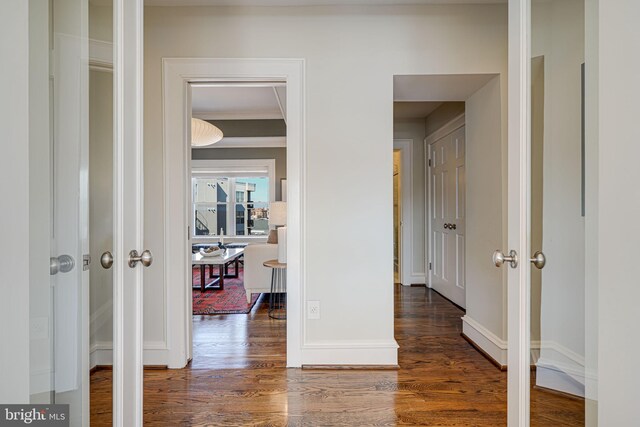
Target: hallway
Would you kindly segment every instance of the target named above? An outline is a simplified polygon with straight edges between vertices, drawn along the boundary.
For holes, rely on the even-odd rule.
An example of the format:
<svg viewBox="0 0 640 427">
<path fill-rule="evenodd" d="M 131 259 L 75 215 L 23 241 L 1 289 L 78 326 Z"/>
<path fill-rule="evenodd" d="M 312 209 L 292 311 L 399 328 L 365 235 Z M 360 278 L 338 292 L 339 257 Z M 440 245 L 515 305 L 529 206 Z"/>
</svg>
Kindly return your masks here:
<svg viewBox="0 0 640 427">
<path fill-rule="evenodd" d="M 203 316 L 194 322 L 194 365 L 181 370 L 145 370 L 145 424 L 161 426 L 244 426 L 248 425 L 299 426 L 353 426 L 376 425 L 453 426 L 457 425 L 494 426 L 506 425 L 506 373 L 498 370 L 460 336 L 462 311 L 433 291 L 420 287 L 396 286 L 395 336 L 400 346 L 399 359 L 400 368 L 396 370 L 316 370 L 284 369 L 285 339 L 285 323 L 267 319 L 265 298 L 261 298 L 249 315 L 229 315 L 222 319 Z M 583 401 L 533 389 L 532 426 L 584 426 Z M 111 371 L 101 370 L 91 376 L 91 425 L 111 425 Z M 202 338 L 209 335 L 221 338 L 233 331 L 242 331 L 243 342 L 234 341 L 227 344 L 205 344 Z M 220 362 L 214 369 L 200 369 L 197 359 L 206 355 L 229 364 L 225 370 Z M 236 369 L 244 365 L 251 369 Z"/>
</svg>

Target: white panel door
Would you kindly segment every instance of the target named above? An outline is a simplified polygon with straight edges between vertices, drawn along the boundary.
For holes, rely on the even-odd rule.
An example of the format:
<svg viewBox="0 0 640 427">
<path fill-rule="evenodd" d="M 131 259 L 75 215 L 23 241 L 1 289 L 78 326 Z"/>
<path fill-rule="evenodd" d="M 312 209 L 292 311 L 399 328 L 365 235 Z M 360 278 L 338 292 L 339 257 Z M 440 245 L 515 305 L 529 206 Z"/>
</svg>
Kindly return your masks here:
<svg viewBox="0 0 640 427">
<path fill-rule="evenodd" d="M 431 255 L 431 287 L 458 305 L 464 308 L 466 304 L 465 279 L 465 145 L 465 130 L 464 126 L 435 142 L 429 146 L 431 166 L 430 171 L 430 187 L 431 207 L 430 211 Z"/>
</svg>

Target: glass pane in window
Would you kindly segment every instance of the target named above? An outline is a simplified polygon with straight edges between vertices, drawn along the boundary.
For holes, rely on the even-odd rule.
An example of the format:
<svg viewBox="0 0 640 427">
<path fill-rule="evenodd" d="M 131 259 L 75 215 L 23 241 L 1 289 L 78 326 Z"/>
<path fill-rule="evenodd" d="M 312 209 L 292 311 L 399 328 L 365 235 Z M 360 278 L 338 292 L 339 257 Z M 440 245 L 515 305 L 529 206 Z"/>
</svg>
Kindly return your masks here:
<svg viewBox="0 0 640 427">
<path fill-rule="evenodd" d="M 246 213 L 247 219 L 246 234 L 251 235 L 267 235 L 269 230 L 268 223 L 268 210 L 270 197 L 269 192 L 269 181 L 268 177 L 246 177 L 236 179 L 236 199 L 239 201 L 237 194 L 242 193 L 247 212 Z"/>
<path fill-rule="evenodd" d="M 212 234 L 217 235 L 221 233 L 225 235 L 230 235 L 229 230 L 227 230 L 227 213 L 228 209 L 226 204 L 218 204 L 217 206 L 216 225 L 215 232 Z"/>
<path fill-rule="evenodd" d="M 247 225 L 246 207 L 242 204 L 236 204 L 235 213 L 235 235 L 248 235 L 247 229 L 248 223 Z"/>
<path fill-rule="evenodd" d="M 193 178 L 192 182 L 193 188 L 193 203 L 207 203 L 226 202 L 228 201 L 229 187 L 229 178 Z"/>
<path fill-rule="evenodd" d="M 197 236 L 210 236 L 216 234 L 217 216 L 217 212 L 216 208 L 212 206 L 208 207 L 199 206 L 194 209 L 195 214 L 194 235 Z"/>
</svg>

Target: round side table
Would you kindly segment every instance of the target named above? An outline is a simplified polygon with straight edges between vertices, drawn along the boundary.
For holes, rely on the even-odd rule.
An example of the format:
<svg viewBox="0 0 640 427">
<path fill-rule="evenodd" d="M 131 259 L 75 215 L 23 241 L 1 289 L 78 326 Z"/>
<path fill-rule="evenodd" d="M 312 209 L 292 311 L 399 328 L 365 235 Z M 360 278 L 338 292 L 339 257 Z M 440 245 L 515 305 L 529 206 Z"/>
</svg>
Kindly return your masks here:
<svg viewBox="0 0 640 427">
<path fill-rule="evenodd" d="M 287 263 L 281 263 L 274 259 L 274 260 L 265 261 L 263 264 L 264 266 L 272 269 L 272 274 L 268 314 L 270 318 L 283 320 L 286 319 L 286 271 Z"/>
</svg>

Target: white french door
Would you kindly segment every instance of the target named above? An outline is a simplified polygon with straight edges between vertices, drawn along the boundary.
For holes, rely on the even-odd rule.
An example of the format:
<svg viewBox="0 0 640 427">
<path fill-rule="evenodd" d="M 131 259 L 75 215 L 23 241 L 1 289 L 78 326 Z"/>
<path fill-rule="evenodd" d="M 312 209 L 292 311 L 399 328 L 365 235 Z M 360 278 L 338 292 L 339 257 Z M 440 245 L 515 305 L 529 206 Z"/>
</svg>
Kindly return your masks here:
<svg viewBox="0 0 640 427">
<path fill-rule="evenodd" d="M 589 163 L 585 114 L 592 97 L 587 96 L 585 81 L 592 76 L 586 56 L 586 36 L 590 30 L 585 23 L 585 0 L 509 0 L 508 189 L 508 247 L 493 254 L 495 265 L 508 270 L 508 425 L 522 427 L 549 423 L 547 402 L 557 399 L 554 417 L 571 417 L 563 422 L 572 425 L 596 425 L 597 380 L 594 371 L 589 367 L 590 337 L 596 333 L 589 320 L 595 315 L 585 302 L 595 297 L 590 288 L 589 267 L 586 262 L 586 243 L 592 236 L 588 223 L 595 202 L 590 196 L 595 190 L 587 186 L 594 171 L 586 167 Z M 585 406 L 563 414 L 563 406 L 576 404 L 561 395 L 585 400 Z"/>
<path fill-rule="evenodd" d="M 143 269 L 150 266 L 153 260 L 151 252 L 144 248 L 143 228 L 143 82 L 143 25 L 144 9 L 143 0 L 113 0 L 114 20 L 113 26 L 114 42 L 114 185 L 114 273 L 113 388 L 113 426 L 141 426 L 143 421 Z"/>
<path fill-rule="evenodd" d="M 1 354 L 2 378 L 0 386 L 0 402 L 24 405 L 68 405 L 70 426 L 90 425 L 90 368 L 90 352 L 95 346 L 112 351 L 108 358 L 113 367 L 113 426 L 142 425 L 142 265 L 149 265 L 153 257 L 141 256 L 138 263 L 131 250 L 143 250 L 142 137 L 142 0 L 116 0 L 99 5 L 108 18 L 113 17 L 113 39 L 100 41 L 100 46 L 113 45 L 113 79 L 105 80 L 111 99 L 91 98 L 91 15 L 94 5 L 87 0 L 6 0 L 0 5 L 2 40 L 0 51 L 12 72 L 1 79 L 2 140 L 21 148 L 7 153 L 2 164 L 2 198 L 8 208 L 3 210 L 2 224 L 16 229 L 16 233 L 3 232 L 2 253 L 19 253 L 19 257 L 3 257 L 2 316 L 2 345 L 13 352 Z M 100 158 L 111 192 L 92 191 L 91 151 L 98 136 L 108 157 Z M 113 122 L 102 122 L 101 134 L 96 136 L 94 123 L 90 120 L 90 104 L 95 111 L 105 105 L 113 106 Z M 102 225 L 105 257 L 92 253 L 90 242 L 94 222 Z M 109 296 L 100 313 L 91 313 L 97 291 Z M 107 201 L 112 210 L 90 214 L 92 201 Z M 107 330 L 110 342 L 92 343 L 97 327 Z M 111 272 L 102 283 L 94 283 L 93 270 L 106 268 Z M 95 319 L 111 310 L 100 325 L 96 326 Z"/>
</svg>

